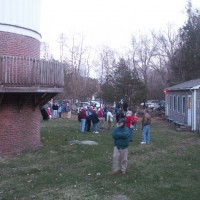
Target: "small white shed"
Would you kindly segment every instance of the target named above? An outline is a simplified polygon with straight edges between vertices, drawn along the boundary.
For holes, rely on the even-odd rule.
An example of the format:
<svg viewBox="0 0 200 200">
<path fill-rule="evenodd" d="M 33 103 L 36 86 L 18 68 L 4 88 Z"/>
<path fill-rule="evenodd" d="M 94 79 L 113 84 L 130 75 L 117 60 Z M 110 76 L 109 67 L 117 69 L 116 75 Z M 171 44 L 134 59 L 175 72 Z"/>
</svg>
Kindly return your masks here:
<svg viewBox="0 0 200 200">
<path fill-rule="evenodd" d="M 171 121 L 178 125 L 182 125 L 185 126 L 190 127 L 192 131 L 200 131 L 200 79 L 194 79 L 196 80 L 192 80 L 181 83 L 165 89 L 164 91 L 165 93 L 165 99 L 166 103 L 165 114 L 166 118 Z"/>
</svg>

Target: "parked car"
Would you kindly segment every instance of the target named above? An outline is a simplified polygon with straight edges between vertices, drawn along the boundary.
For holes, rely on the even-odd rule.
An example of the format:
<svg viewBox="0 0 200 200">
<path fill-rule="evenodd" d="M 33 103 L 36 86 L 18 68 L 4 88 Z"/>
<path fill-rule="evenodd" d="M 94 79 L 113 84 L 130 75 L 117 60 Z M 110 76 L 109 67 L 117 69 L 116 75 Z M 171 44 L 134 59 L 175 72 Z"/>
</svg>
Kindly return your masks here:
<svg viewBox="0 0 200 200">
<path fill-rule="evenodd" d="M 90 102 L 80 102 L 80 107 L 90 106 Z"/>
<path fill-rule="evenodd" d="M 151 102 L 146 106 L 150 109 L 154 109 L 158 107 L 159 107 L 159 102 L 161 101 L 157 100 L 151 100 Z"/>
<path fill-rule="evenodd" d="M 93 100 L 92 99 L 91 104 L 92 106 L 98 108 L 100 107 L 100 102 Z"/>
<path fill-rule="evenodd" d="M 155 108 L 155 110 L 160 111 L 165 111 L 165 101 L 163 100 L 162 99 L 159 103 L 158 107 Z"/>
<path fill-rule="evenodd" d="M 153 109 L 158 106 L 159 100 L 147 100 L 145 103 L 145 107 L 151 109 Z M 141 106 L 144 106 L 144 103 L 141 103 Z"/>
</svg>

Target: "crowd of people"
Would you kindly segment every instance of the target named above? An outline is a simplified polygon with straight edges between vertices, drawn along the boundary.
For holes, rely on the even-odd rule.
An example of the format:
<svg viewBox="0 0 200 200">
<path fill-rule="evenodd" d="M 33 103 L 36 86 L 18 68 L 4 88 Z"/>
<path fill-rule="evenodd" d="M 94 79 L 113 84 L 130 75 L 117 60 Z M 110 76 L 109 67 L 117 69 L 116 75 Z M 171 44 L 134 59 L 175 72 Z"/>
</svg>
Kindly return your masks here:
<svg viewBox="0 0 200 200">
<path fill-rule="evenodd" d="M 113 175 L 121 173 L 122 174 L 126 174 L 127 170 L 128 158 L 128 149 L 129 143 L 133 141 L 133 133 L 138 130 L 138 125 L 139 119 L 136 111 L 134 114 L 128 107 L 127 103 L 123 103 L 115 104 L 111 107 L 105 106 L 99 108 L 95 108 L 90 106 L 81 107 L 78 115 L 78 119 L 80 123 L 80 133 L 86 133 L 87 131 L 91 131 L 95 134 L 100 133 L 96 130 L 106 128 L 108 131 L 112 129 L 112 137 L 114 141 L 114 146 L 112 162 L 112 173 Z M 142 119 L 142 139 L 141 144 L 150 144 L 150 131 L 151 117 L 146 108 Z"/>
<path fill-rule="evenodd" d="M 127 169 L 128 157 L 128 147 L 130 142 L 133 142 L 133 133 L 138 131 L 138 126 L 139 120 L 137 112 L 132 112 L 134 111 L 129 110 L 128 104 L 124 101 L 119 101 L 117 104 L 114 102 L 113 106 L 102 105 L 101 107 L 93 107 L 92 105 L 81 107 L 77 110 L 78 120 L 80 123 L 80 133 L 84 133 L 91 132 L 94 134 L 98 134 L 102 129 L 105 129 L 112 132 L 112 137 L 114 141 L 114 146 L 112 162 L 112 173 L 113 175 L 121 173 L 122 174 L 126 174 Z M 59 105 L 55 101 L 50 108 L 49 106 L 47 112 L 50 118 L 54 119 L 58 117 L 61 118 L 62 113 L 66 111 L 67 119 L 71 118 L 71 106 L 69 102 Z M 143 117 L 141 121 L 142 127 L 142 139 L 141 144 L 150 144 L 150 132 L 151 116 L 148 111 L 149 110 L 145 108 Z"/>
<path fill-rule="evenodd" d="M 132 134 L 133 130 L 137 130 L 138 128 L 138 117 L 136 112 L 133 116 L 133 113 L 133 112 L 128 110 L 128 103 L 127 106 L 123 107 L 123 103 L 119 106 L 120 105 L 114 103 L 113 106 L 102 105 L 101 107 L 97 108 L 98 107 L 88 106 L 80 107 L 78 110 L 78 120 L 80 123 L 80 131 L 81 133 L 85 133 L 91 131 L 96 134 L 102 129 L 104 129 L 111 130 L 117 123 L 121 118 L 125 118 L 127 122 L 126 124 L 129 129 L 131 136 L 130 142 L 131 140 L 132 142 Z"/>
<path fill-rule="evenodd" d="M 65 115 L 67 119 L 70 119 L 72 115 L 72 108 L 70 102 L 68 101 L 65 103 L 59 103 L 56 101 L 52 102 L 54 103 L 49 102 L 45 105 L 41 107 L 41 109 L 42 115 L 44 120 L 54 119 L 59 118 L 59 119 L 63 118 L 63 115 Z"/>
</svg>

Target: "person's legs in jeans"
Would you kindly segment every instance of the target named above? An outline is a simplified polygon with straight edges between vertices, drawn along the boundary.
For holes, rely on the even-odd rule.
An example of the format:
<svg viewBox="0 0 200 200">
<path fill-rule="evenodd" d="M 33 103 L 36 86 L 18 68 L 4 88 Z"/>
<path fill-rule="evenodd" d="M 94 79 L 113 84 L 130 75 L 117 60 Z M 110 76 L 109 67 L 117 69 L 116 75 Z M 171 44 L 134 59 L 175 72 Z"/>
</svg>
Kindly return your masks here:
<svg viewBox="0 0 200 200">
<path fill-rule="evenodd" d="M 53 110 L 53 117 L 51 118 L 55 119 L 56 117 L 56 110 Z"/>
<path fill-rule="evenodd" d="M 86 120 L 87 122 L 87 131 L 90 131 L 91 127 L 91 120 L 88 116 Z"/>
<path fill-rule="evenodd" d="M 58 112 L 58 110 L 56 110 L 55 114 L 55 118 L 57 118 Z"/>
<path fill-rule="evenodd" d="M 145 125 L 144 127 L 143 125 L 142 132 L 142 142 L 146 143 L 147 142 L 146 139 L 147 125 Z"/>
<path fill-rule="evenodd" d="M 80 132 L 84 133 L 85 129 L 85 125 L 86 119 L 81 119 L 80 125 L 81 123 Z"/>
<path fill-rule="evenodd" d="M 92 130 L 93 132 L 97 132 L 97 123 L 92 123 Z"/>
<path fill-rule="evenodd" d="M 150 125 L 147 125 L 146 139 L 146 143 L 149 144 L 150 142 Z"/>
<path fill-rule="evenodd" d="M 150 125 L 145 125 L 142 130 L 142 142 L 144 142 L 148 144 L 149 144 L 150 140 Z"/>
<path fill-rule="evenodd" d="M 134 141 L 133 140 L 133 128 L 129 128 L 130 136 L 130 142 Z"/>
</svg>

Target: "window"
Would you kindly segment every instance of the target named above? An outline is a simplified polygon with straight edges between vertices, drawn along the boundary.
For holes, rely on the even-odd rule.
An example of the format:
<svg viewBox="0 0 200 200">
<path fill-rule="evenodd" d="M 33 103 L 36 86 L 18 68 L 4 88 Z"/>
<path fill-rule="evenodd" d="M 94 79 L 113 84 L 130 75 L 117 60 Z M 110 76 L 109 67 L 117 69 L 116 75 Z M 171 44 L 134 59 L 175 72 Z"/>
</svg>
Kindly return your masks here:
<svg viewBox="0 0 200 200">
<path fill-rule="evenodd" d="M 181 99 L 180 96 L 177 96 L 177 112 L 181 113 L 180 112 L 181 108 L 181 101 L 180 103 Z"/>
<path fill-rule="evenodd" d="M 182 114 L 185 114 L 186 102 L 186 101 L 185 97 L 182 97 Z"/>
<path fill-rule="evenodd" d="M 192 101 L 191 96 L 188 96 L 188 109 L 191 109 L 192 105 Z"/>
<path fill-rule="evenodd" d="M 176 103 L 177 104 L 176 100 L 176 96 L 173 96 L 173 111 L 176 111 L 176 105 L 177 107 Z"/>
<path fill-rule="evenodd" d="M 200 100 L 197 100 L 197 108 L 200 109 Z"/>
<path fill-rule="evenodd" d="M 169 105 L 170 110 L 172 110 L 172 96 L 170 96 L 170 100 Z"/>
</svg>

